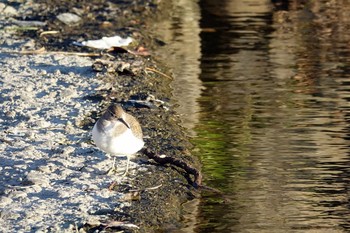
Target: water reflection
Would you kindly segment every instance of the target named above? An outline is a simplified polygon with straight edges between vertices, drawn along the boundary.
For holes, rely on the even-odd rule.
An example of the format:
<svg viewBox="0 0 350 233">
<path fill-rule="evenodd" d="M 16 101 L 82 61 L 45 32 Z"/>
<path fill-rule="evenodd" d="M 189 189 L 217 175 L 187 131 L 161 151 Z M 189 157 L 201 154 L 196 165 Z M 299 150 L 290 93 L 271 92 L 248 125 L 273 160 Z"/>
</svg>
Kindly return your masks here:
<svg viewBox="0 0 350 233">
<path fill-rule="evenodd" d="M 200 9 L 197 0 L 175 0 L 167 2 L 171 10 L 164 11 L 172 14 L 165 17 L 163 16 L 159 22 L 154 25 L 155 31 L 160 39 L 164 41 L 167 45 L 157 50 L 164 61 L 165 59 L 169 65 L 173 64 L 172 71 L 175 78 L 172 84 L 174 97 L 179 104 L 177 107 L 177 111 L 181 116 L 183 126 L 187 128 L 190 135 L 195 135 L 194 126 L 198 121 L 199 106 L 196 99 L 199 98 L 202 91 L 202 83 L 199 78 L 200 70 L 201 47 L 200 38 Z"/>
<path fill-rule="evenodd" d="M 198 210 L 198 221 L 194 227 L 192 221 L 187 225 L 199 232 L 346 232 L 350 229 L 349 182 L 350 178 L 349 137 L 350 108 L 349 101 L 350 68 L 348 64 L 350 56 L 350 34 L 347 29 L 350 25 L 350 4 L 345 1 L 306 1 L 225 0 L 218 3 L 213 0 L 203 0 L 199 3 L 201 8 L 201 55 L 197 54 L 196 58 L 200 58 L 200 69 L 196 59 L 192 59 L 195 72 L 200 78 L 197 87 L 204 86 L 204 91 L 195 93 L 191 100 L 196 100 L 194 111 L 197 120 L 191 126 L 197 134 L 193 141 L 198 149 L 194 151 L 202 160 L 206 184 L 221 190 L 231 199 L 228 203 L 210 193 L 205 193 Z M 185 70 L 191 70 L 191 59 L 189 59 Z M 186 55 L 174 49 L 174 56 Z M 168 45 L 178 45 L 184 42 L 177 40 Z M 181 24 L 181 30 L 186 32 L 186 24 Z M 189 91 L 184 97 L 192 96 Z M 175 78 L 183 82 L 175 73 Z M 192 22 L 190 29 L 197 24 Z M 193 20 L 200 20 L 197 15 Z"/>
<path fill-rule="evenodd" d="M 348 39 L 349 35 L 339 34 L 327 39 L 324 33 L 329 32 L 317 14 L 329 14 L 320 3 L 309 4 L 308 8 L 292 4 L 290 12 L 273 12 L 269 1 L 226 1 L 218 7 L 213 1 L 203 0 L 201 4 L 203 21 L 203 27 L 214 27 L 216 32 L 202 34 L 203 43 L 201 72 L 201 78 L 206 88 L 199 101 L 201 107 L 200 120 L 196 127 L 198 136 L 194 141 L 199 148 L 198 155 L 202 157 L 207 184 L 225 191 L 234 202 L 227 204 L 223 203 L 217 198 L 204 198 L 201 205 L 200 216 L 202 224 L 197 227 L 198 232 L 338 232 L 346 231 L 349 227 L 350 212 L 348 202 L 349 158 L 348 125 L 346 113 L 348 108 L 348 74 L 343 61 L 348 60 L 349 48 L 343 45 L 344 37 Z M 342 23 L 349 24 L 349 19 L 345 16 Z"/>
<path fill-rule="evenodd" d="M 174 80 L 172 84 L 174 98 L 179 104 L 176 110 L 181 116 L 183 126 L 187 128 L 188 134 L 193 136 L 197 134 L 193 129 L 198 122 L 199 118 L 200 107 L 197 101 L 201 94 L 202 90 L 202 83 L 199 78 L 200 72 L 201 47 L 200 38 L 200 9 L 197 0 L 173 0 L 164 2 L 165 7 L 171 7 L 171 10 L 167 10 L 162 12 L 169 12 L 171 15 L 161 15 L 159 21 L 153 25 L 154 31 L 160 39 L 166 43 L 166 46 L 158 49 L 158 55 L 170 65 L 172 69 Z M 180 232 L 194 232 L 197 225 L 201 224 L 197 220 L 199 200 L 194 200 L 183 205 L 182 216 L 183 222 L 185 223 Z"/>
</svg>

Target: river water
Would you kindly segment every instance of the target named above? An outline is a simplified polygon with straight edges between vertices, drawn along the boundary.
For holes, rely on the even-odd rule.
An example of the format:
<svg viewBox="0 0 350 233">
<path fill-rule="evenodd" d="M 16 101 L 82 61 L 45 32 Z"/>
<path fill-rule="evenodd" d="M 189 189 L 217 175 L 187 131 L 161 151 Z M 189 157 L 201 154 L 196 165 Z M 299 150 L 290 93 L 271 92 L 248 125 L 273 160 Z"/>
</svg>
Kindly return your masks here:
<svg viewBox="0 0 350 233">
<path fill-rule="evenodd" d="M 204 0 L 198 1 L 174 1 L 173 10 L 168 21 L 163 21 L 157 26 L 163 29 L 163 38 L 167 43 L 162 53 L 171 56 L 175 80 L 173 86 L 175 96 L 179 103 L 179 111 L 195 146 L 193 153 L 200 157 L 203 165 L 204 183 L 225 193 L 225 198 L 205 191 L 201 200 L 187 205 L 184 231 L 193 232 L 350 232 L 350 140 L 350 63 L 350 3 L 343 1 L 308 1 L 306 5 L 299 1 L 235 0 Z"/>
</svg>

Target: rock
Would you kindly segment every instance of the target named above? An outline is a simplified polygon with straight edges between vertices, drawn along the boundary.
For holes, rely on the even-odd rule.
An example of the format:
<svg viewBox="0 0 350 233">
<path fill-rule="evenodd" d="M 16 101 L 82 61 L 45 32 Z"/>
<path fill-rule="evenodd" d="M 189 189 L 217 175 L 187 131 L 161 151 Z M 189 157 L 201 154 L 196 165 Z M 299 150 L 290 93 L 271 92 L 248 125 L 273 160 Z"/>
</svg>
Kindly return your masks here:
<svg viewBox="0 0 350 233">
<path fill-rule="evenodd" d="M 35 124 L 37 127 L 42 128 L 47 128 L 51 126 L 51 123 L 42 119 L 40 120 L 38 120 Z"/>
<path fill-rule="evenodd" d="M 60 76 L 61 75 L 61 71 L 58 69 L 57 68 L 54 72 L 55 77 L 56 76 Z"/>
<path fill-rule="evenodd" d="M 62 90 L 59 95 L 60 95 L 61 98 L 69 99 L 72 98 L 79 96 L 78 95 L 76 91 L 77 90 L 71 89 L 64 89 L 66 90 Z"/>
<path fill-rule="evenodd" d="M 75 129 L 71 121 L 67 121 L 67 122 L 64 128 L 65 132 L 69 134 L 73 134 L 75 131 Z"/>
<path fill-rule="evenodd" d="M 31 39 L 29 40 L 23 44 L 21 49 L 24 50 L 34 50 L 35 48 L 35 40 Z M 26 89 L 28 91 L 32 91 L 33 86 L 27 86 Z M 30 88 L 32 89 L 29 89 Z"/>
<path fill-rule="evenodd" d="M 64 148 L 62 154 L 66 156 L 68 156 L 75 151 L 75 148 L 71 146 L 68 146 Z"/>
<path fill-rule="evenodd" d="M 5 113 L 6 117 L 13 119 L 16 117 L 16 112 L 12 111 L 9 111 Z"/>
<path fill-rule="evenodd" d="M 13 201 L 11 198 L 7 197 L 2 197 L 0 200 L 0 207 L 2 208 L 12 203 Z"/>
<path fill-rule="evenodd" d="M 78 15 L 71 13 L 62 13 L 57 16 L 57 19 L 66 24 L 69 25 L 77 24 L 80 20 L 81 22 L 81 17 L 78 16 Z"/>
<path fill-rule="evenodd" d="M 1 218 L 5 218 L 4 217 L 8 219 L 12 219 L 15 220 L 20 218 L 22 216 L 18 213 L 14 213 L 8 212 L 3 215 L 5 216 Z"/>
<path fill-rule="evenodd" d="M 6 5 L 4 3 L 0 3 L 0 12 L 1 12 L 5 9 Z"/>
<path fill-rule="evenodd" d="M 23 191 L 15 191 L 11 193 L 10 196 L 11 197 L 17 199 L 22 199 L 27 197 L 27 193 Z"/>
<path fill-rule="evenodd" d="M 47 76 L 47 71 L 43 69 L 41 71 L 40 69 L 39 75 L 45 76 L 46 74 Z"/>
<path fill-rule="evenodd" d="M 43 190 L 42 189 L 41 187 L 37 185 L 32 185 L 34 186 L 31 186 L 30 192 L 33 193 L 39 193 Z"/>
<path fill-rule="evenodd" d="M 88 216 L 86 220 L 86 223 L 93 226 L 97 226 L 101 224 L 100 217 L 98 216 Z"/>
<path fill-rule="evenodd" d="M 50 180 L 42 173 L 38 171 L 31 171 L 26 177 L 26 178 L 23 182 L 24 185 L 39 185 L 43 187 L 48 187 L 50 184 Z"/>
<path fill-rule="evenodd" d="M 53 167 L 49 165 L 44 165 L 46 166 L 42 166 L 38 167 L 38 170 L 45 173 L 49 174 L 53 172 L 54 171 Z"/>
<path fill-rule="evenodd" d="M 5 15 L 10 16 L 14 16 L 18 14 L 17 10 L 14 7 L 10 6 L 9 6 L 3 3 L 0 3 L 0 12 Z"/>
</svg>

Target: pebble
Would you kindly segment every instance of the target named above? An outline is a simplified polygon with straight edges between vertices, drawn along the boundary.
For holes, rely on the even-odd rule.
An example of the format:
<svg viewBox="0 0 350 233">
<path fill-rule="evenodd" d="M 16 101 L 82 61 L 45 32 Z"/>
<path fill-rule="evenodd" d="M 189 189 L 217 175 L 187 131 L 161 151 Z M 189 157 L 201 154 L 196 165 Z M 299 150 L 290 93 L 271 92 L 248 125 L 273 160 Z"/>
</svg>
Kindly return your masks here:
<svg viewBox="0 0 350 233">
<path fill-rule="evenodd" d="M 34 88 L 34 86 L 32 85 L 27 85 L 25 89 L 26 89 L 26 92 L 32 92 Z"/>
<path fill-rule="evenodd" d="M 35 132 L 31 131 L 25 133 L 25 137 L 28 137 L 26 138 L 32 141 L 35 140 L 36 136 L 37 136 Z M 26 148 L 26 150 L 33 151 L 36 149 L 32 146 L 28 146 L 30 147 Z"/>
<path fill-rule="evenodd" d="M 77 90 L 69 89 L 64 89 L 66 90 L 62 90 L 60 93 L 60 97 L 63 98 L 69 99 L 70 98 L 77 97 L 78 95 L 76 91 Z"/>
<path fill-rule="evenodd" d="M 81 170 L 88 173 L 91 173 L 95 171 L 95 169 L 91 167 L 85 167 Z"/>
<path fill-rule="evenodd" d="M 89 144 L 85 142 L 81 142 L 80 145 L 81 148 L 88 148 L 89 146 Z"/>
<path fill-rule="evenodd" d="M 38 185 L 32 185 L 28 191 L 28 192 L 35 193 L 40 193 L 42 191 L 42 187 L 41 187 Z"/>
<path fill-rule="evenodd" d="M 75 130 L 75 129 L 71 121 L 67 121 L 65 128 L 64 128 L 66 133 L 70 134 L 76 131 Z"/>
<path fill-rule="evenodd" d="M 43 173 L 36 171 L 31 171 L 27 176 L 24 182 L 25 184 L 32 185 L 39 185 L 43 187 L 48 187 L 50 185 L 50 181 L 49 180 Z"/>
<path fill-rule="evenodd" d="M 2 208 L 12 203 L 13 201 L 11 198 L 3 196 L 0 200 L 0 207 Z"/>
<path fill-rule="evenodd" d="M 45 76 L 46 74 L 47 76 L 47 71 L 43 69 L 41 71 L 40 69 L 39 75 Z"/>
<path fill-rule="evenodd" d="M 82 106 L 81 105 L 78 101 L 74 106 L 74 108 L 78 109 Z"/>
<path fill-rule="evenodd" d="M 47 128 L 51 126 L 51 123 L 47 121 L 43 120 L 38 120 L 35 124 L 36 126 L 42 129 L 43 128 Z"/>
<path fill-rule="evenodd" d="M 27 193 L 23 191 L 13 191 L 15 192 L 11 192 L 9 196 L 10 197 L 16 199 L 22 198 L 20 199 L 22 199 L 27 197 Z"/>
<path fill-rule="evenodd" d="M 86 221 L 88 224 L 97 226 L 101 224 L 100 218 L 97 216 L 88 216 L 88 219 L 87 217 Z"/>
<path fill-rule="evenodd" d="M 54 72 L 54 75 L 59 76 L 61 75 L 61 71 L 58 69 L 57 68 Z"/>
<path fill-rule="evenodd" d="M 60 198 L 64 198 L 71 197 L 71 195 L 68 191 L 67 193 L 67 190 L 60 190 L 59 192 L 58 190 L 58 195 Z"/>
<path fill-rule="evenodd" d="M 12 119 L 14 119 L 16 116 L 16 112 L 14 111 L 9 111 L 5 113 L 6 116 Z"/>
<path fill-rule="evenodd" d="M 75 24 L 79 22 L 80 20 L 81 22 L 81 17 L 78 16 L 78 15 L 71 13 L 63 13 L 58 15 L 57 14 L 57 19 L 66 24 L 69 25 Z"/>
<path fill-rule="evenodd" d="M 18 213 L 8 213 L 7 217 L 6 215 L 7 219 L 15 219 L 13 220 L 18 219 L 22 216 Z"/>
<path fill-rule="evenodd" d="M 44 165 L 46 166 L 42 166 L 38 167 L 38 170 L 45 173 L 49 174 L 49 173 L 53 172 L 52 168 L 48 165 Z"/>
<path fill-rule="evenodd" d="M 6 5 L 4 3 L 0 3 L 0 12 L 1 12 L 5 9 Z"/>
<path fill-rule="evenodd" d="M 4 3 L 0 3 L 0 12 L 5 15 L 10 16 L 14 16 L 18 14 L 17 10 L 14 7 L 5 5 Z"/>
<path fill-rule="evenodd" d="M 35 48 L 35 40 L 33 39 L 31 39 L 29 40 L 22 45 L 22 50 L 34 50 Z M 28 85 L 26 90 L 29 91 L 30 91 L 32 90 L 28 90 Z M 27 22 L 29 21 L 25 21 L 23 22 Z M 31 26 L 33 26 L 32 24 Z"/>
</svg>

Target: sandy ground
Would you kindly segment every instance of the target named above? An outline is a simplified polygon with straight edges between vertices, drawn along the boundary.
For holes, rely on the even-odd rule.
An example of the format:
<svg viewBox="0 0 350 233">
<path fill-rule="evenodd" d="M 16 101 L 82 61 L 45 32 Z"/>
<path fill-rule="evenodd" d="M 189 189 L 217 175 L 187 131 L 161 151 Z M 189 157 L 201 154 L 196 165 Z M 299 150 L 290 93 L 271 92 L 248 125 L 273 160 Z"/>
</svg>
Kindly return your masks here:
<svg viewBox="0 0 350 233">
<path fill-rule="evenodd" d="M 83 130 L 81 122 L 94 111 L 98 110 L 101 106 L 84 97 L 93 94 L 104 85 L 92 70 L 91 66 L 93 61 L 89 58 L 59 55 L 22 55 L 14 54 L 29 42 L 15 37 L 12 33 L 1 33 L 0 60 L 0 159 L 1 163 L 0 172 L 0 232 L 43 232 L 52 231 L 56 232 L 73 231 L 76 225 L 80 226 L 87 222 L 96 222 L 107 219 L 108 215 L 92 215 L 98 210 L 115 210 L 129 203 L 118 202 L 123 194 L 106 189 L 112 182 L 121 180 L 120 176 L 109 176 L 104 174 L 111 165 L 111 159 L 107 157 L 91 143 L 90 130 Z M 117 165 L 123 170 L 126 160 L 119 160 Z M 135 167 L 135 163 L 131 162 L 131 166 Z"/>
<path fill-rule="evenodd" d="M 1 63 L 0 72 L 1 76 L 0 113 L 1 128 L 0 141 L 0 157 L 1 161 L 0 176 L 1 208 L 0 231 L 5 232 L 11 230 L 27 230 L 43 231 L 52 227 L 59 232 L 61 228 L 72 229 L 75 224 L 91 221 L 90 214 L 101 209 L 116 209 L 116 200 L 121 199 L 121 194 L 107 190 L 108 185 L 117 177 L 103 175 L 112 161 L 90 143 L 90 132 L 79 128 L 80 121 L 98 106 L 83 97 L 92 93 L 102 84 L 91 70 L 91 59 L 57 55 L 43 56 L 24 56 L 7 54 L 3 48 L 0 55 Z"/>
</svg>

